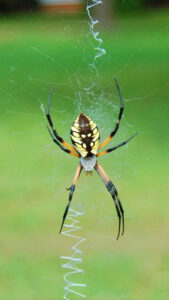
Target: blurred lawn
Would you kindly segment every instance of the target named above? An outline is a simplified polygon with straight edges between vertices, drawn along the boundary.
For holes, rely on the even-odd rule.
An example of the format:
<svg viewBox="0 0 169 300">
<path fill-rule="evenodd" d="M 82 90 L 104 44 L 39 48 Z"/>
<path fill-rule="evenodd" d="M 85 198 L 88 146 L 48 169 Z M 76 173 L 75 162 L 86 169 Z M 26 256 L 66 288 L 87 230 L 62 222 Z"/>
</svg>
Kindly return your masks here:
<svg viewBox="0 0 169 300">
<path fill-rule="evenodd" d="M 61 135 L 69 138 L 69 129 L 74 119 L 81 109 L 95 119 L 101 128 L 102 137 L 107 135 L 113 127 L 118 111 L 119 100 L 114 89 L 113 76 L 117 76 L 121 87 L 125 102 L 125 117 L 122 122 L 118 135 L 115 139 L 117 143 L 128 137 L 136 130 L 141 133 L 128 146 L 115 152 L 100 160 L 117 187 L 126 213 L 126 226 L 125 235 L 119 241 L 115 240 L 117 229 L 117 219 L 111 198 L 97 176 L 89 177 L 81 176 L 73 201 L 73 207 L 86 211 L 81 219 L 82 234 L 88 241 L 83 245 L 85 274 L 78 277 L 80 281 L 87 283 L 86 295 L 92 300 L 168 300 L 169 291 L 168 220 L 169 205 L 168 200 L 168 130 L 169 26 L 169 11 L 159 11 L 142 15 L 120 18 L 116 20 L 115 30 L 109 33 L 102 33 L 107 54 L 98 63 L 99 77 L 95 75 L 88 65 L 93 61 L 94 51 L 86 19 L 69 19 L 63 18 L 56 20 L 52 17 L 32 15 L 5 17 L 0 19 L 0 46 L 1 68 L 0 102 L 1 108 L 1 149 L 0 232 L 0 300 L 46 300 L 63 299 L 63 275 L 66 271 L 61 268 L 60 255 L 69 254 L 73 241 L 57 234 L 68 196 L 65 187 L 70 186 L 77 163 L 74 159 L 59 151 L 51 141 L 46 129 L 46 123 L 40 104 L 46 105 L 51 86 L 56 86 L 51 112 Z M 85 92 L 82 88 L 91 85 L 93 80 L 95 84 L 94 94 Z M 83 97 L 81 103 L 79 95 Z"/>
</svg>

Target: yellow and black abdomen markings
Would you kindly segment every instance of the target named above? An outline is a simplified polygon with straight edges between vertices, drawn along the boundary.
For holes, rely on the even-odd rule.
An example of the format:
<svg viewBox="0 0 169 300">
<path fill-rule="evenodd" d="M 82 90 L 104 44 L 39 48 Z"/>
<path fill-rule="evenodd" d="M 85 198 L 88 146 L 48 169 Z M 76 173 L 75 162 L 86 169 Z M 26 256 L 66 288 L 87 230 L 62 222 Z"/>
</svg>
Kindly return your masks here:
<svg viewBox="0 0 169 300">
<path fill-rule="evenodd" d="M 85 115 L 81 113 L 77 118 L 73 124 L 71 128 L 71 139 L 74 146 L 83 158 L 84 157 L 95 155 L 97 154 L 98 146 L 99 146 L 100 136 L 99 131 L 97 126 L 90 118 Z"/>
</svg>

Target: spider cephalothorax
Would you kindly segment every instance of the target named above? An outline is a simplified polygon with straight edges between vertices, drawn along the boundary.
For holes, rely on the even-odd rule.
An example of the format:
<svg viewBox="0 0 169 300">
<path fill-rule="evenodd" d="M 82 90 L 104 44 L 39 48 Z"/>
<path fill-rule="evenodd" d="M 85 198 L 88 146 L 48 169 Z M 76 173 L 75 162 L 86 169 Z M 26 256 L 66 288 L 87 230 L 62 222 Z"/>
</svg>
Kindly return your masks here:
<svg viewBox="0 0 169 300">
<path fill-rule="evenodd" d="M 73 182 L 70 188 L 69 199 L 67 206 L 64 213 L 60 231 L 61 233 L 70 205 L 77 181 L 83 168 L 84 168 L 87 173 L 89 172 L 91 173 L 94 168 L 99 175 L 106 186 L 112 197 L 114 202 L 117 214 L 119 221 L 119 226 L 117 238 L 118 239 L 120 234 L 121 226 L 121 218 L 122 220 L 122 235 L 124 232 L 124 211 L 121 204 L 117 191 L 114 185 L 102 167 L 97 161 L 97 157 L 101 156 L 113 151 L 129 142 L 137 133 L 133 135 L 125 141 L 113 147 L 103 151 L 98 153 L 98 151 L 107 145 L 111 140 L 114 136 L 118 130 L 123 113 L 124 107 L 122 97 L 118 83 L 116 79 L 115 80 L 116 86 L 118 91 L 121 105 L 119 114 L 114 129 L 105 141 L 99 144 L 100 140 L 100 136 L 98 128 L 96 124 L 88 117 L 84 113 L 79 114 L 72 126 L 70 133 L 73 146 L 70 145 L 61 138 L 58 134 L 54 127 L 49 111 L 53 90 L 51 91 L 47 108 L 47 118 L 52 131 L 48 127 L 48 130 L 53 141 L 65 152 L 72 155 L 80 158 L 80 162 L 77 168 Z"/>
</svg>

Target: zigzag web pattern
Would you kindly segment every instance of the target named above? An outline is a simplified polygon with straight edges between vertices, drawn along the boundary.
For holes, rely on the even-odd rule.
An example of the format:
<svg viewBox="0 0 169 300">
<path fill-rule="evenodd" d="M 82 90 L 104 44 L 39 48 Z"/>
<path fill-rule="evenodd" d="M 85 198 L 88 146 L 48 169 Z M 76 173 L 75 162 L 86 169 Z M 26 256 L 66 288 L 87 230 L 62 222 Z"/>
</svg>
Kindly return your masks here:
<svg viewBox="0 0 169 300">
<path fill-rule="evenodd" d="M 61 234 L 75 239 L 76 243 L 72 247 L 73 252 L 72 256 L 61 256 L 60 258 L 67 262 L 62 264 L 62 268 L 63 268 L 69 271 L 64 275 L 64 281 L 65 285 L 64 290 L 64 300 L 70 300 L 69 296 L 74 295 L 79 296 L 79 298 L 86 298 L 85 294 L 78 292 L 76 288 L 85 288 L 87 285 L 84 283 L 79 283 L 75 282 L 71 279 L 72 275 L 79 274 L 83 274 L 84 270 L 78 266 L 83 263 L 83 251 L 79 249 L 80 244 L 82 244 L 86 239 L 79 236 L 73 233 L 83 228 L 77 224 L 79 223 L 78 217 L 84 214 L 73 209 L 69 209 L 69 213 L 67 217 L 67 221 L 69 221 L 64 224 L 64 228 L 68 229 Z M 97 44 L 94 48 L 96 51 L 93 62 L 91 66 L 96 72 L 98 76 L 98 72 L 96 68 L 96 60 L 106 53 L 105 49 L 101 46 L 103 42 L 99 32 L 95 30 L 95 25 L 99 23 L 99 21 L 93 18 L 91 13 L 91 9 L 97 5 L 102 3 L 102 0 L 95 0 L 89 1 L 87 0 L 87 4 L 86 8 L 89 19 L 89 26 L 93 37 Z"/>
<path fill-rule="evenodd" d="M 66 220 L 70 223 L 65 223 L 64 226 L 67 230 L 62 232 L 62 235 L 64 235 L 72 238 L 76 240 L 75 244 L 72 246 L 73 254 L 70 256 L 61 256 L 60 258 L 67 261 L 66 262 L 62 264 L 62 269 L 63 268 L 69 271 L 64 275 L 64 281 L 65 285 L 64 290 L 64 299 L 66 300 L 70 300 L 69 295 L 72 294 L 76 295 L 82 298 L 86 298 L 87 297 L 83 294 L 75 290 L 77 289 L 74 288 L 80 288 L 78 287 L 85 288 L 87 284 L 81 283 L 77 283 L 75 282 L 71 279 L 72 275 L 79 274 L 81 274 L 85 271 L 79 267 L 79 264 L 82 264 L 83 260 L 83 251 L 79 249 L 80 244 L 82 244 L 86 239 L 79 236 L 74 233 L 82 228 L 82 227 L 78 225 L 79 221 L 80 220 L 77 220 L 78 217 L 83 215 L 83 213 L 76 211 L 72 209 L 69 209 L 69 214 Z"/>
</svg>

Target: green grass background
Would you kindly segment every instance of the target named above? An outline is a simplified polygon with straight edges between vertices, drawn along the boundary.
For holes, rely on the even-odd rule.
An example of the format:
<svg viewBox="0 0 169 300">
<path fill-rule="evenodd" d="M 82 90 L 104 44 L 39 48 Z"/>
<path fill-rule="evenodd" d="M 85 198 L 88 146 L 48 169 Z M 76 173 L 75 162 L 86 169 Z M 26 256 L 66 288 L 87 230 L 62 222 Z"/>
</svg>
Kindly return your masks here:
<svg viewBox="0 0 169 300">
<path fill-rule="evenodd" d="M 88 65 L 93 62 L 95 43 L 90 35 L 86 18 L 60 18 L 27 14 L 20 16 L 0 17 L 0 71 L 1 157 L 0 224 L 0 300 L 58 300 L 63 299 L 64 277 L 65 271 L 61 267 L 60 255 L 69 255 L 74 241 L 67 237 L 59 236 L 58 232 L 68 195 L 65 189 L 71 185 L 77 163 L 76 159 L 63 153 L 52 143 L 46 129 L 46 121 L 40 108 L 42 103 L 46 107 L 51 85 L 55 86 L 51 112 L 59 133 L 69 140 L 69 128 L 81 109 L 97 122 L 103 138 L 110 133 L 117 116 L 119 102 L 112 78 L 116 75 L 121 87 L 125 103 L 125 114 L 118 135 L 111 144 L 120 142 L 136 131 L 141 132 L 129 145 L 101 158 L 100 161 L 118 189 L 125 211 L 125 235 L 116 241 L 118 223 L 112 199 L 96 174 L 92 177 L 81 176 L 73 201 L 72 207 L 86 212 L 80 219 L 82 228 L 79 233 L 88 240 L 82 245 L 84 261 L 82 266 L 86 272 L 73 278 L 87 283 L 86 294 L 90 300 L 169 300 L 169 259 L 168 250 L 169 246 L 168 231 L 169 204 L 168 199 L 168 120 L 169 56 L 169 11 L 156 11 L 128 17 L 116 17 L 114 30 L 107 32 L 101 31 L 107 54 L 97 62 L 98 77 Z M 91 92 L 83 89 L 92 85 Z M 73 300 L 79 298 L 72 296 Z"/>
</svg>

